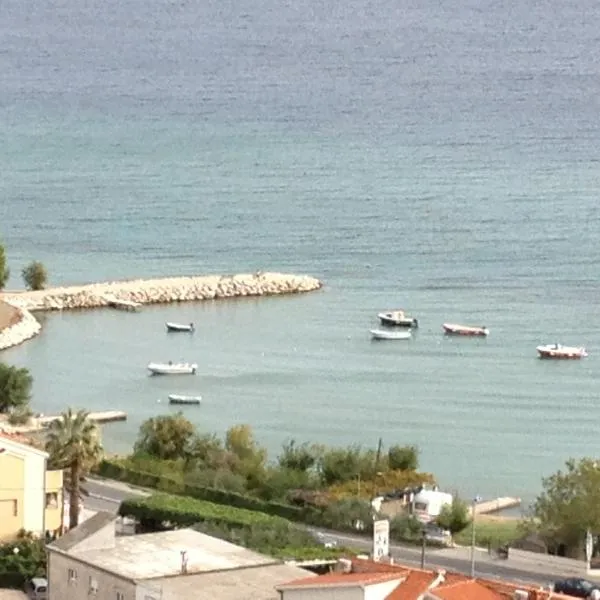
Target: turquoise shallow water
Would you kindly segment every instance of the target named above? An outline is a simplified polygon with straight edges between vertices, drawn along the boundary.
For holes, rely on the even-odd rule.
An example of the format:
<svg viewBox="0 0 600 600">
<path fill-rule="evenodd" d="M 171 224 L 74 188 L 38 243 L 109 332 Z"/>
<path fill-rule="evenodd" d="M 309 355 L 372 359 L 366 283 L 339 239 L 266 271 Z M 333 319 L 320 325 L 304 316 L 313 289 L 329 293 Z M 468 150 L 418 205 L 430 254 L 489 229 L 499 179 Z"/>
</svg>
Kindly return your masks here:
<svg viewBox="0 0 600 600">
<path fill-rule="evenodd" d="M 421 2 L 418 6 L 360 0 L 321 6 L 313 1 L 251 3 L 139 1 L 50 2 L 33 10 L 9 0 L 1 23 L 0 229 L 15 276 L 32 257 L 45 261 L 56 284 L 143 276 L 277 270 L 314 274 L 326 281 L 323 291 L 305 296 L 147 308 L 135 315 L 99 311 L 45 316 L 42 336 L 1 356 L 34 371 L 34 407 L 49 414 L 69 404 L 93 409 L 122 408 L 130 414 L 129 422 L 105 428 L 106 446 L 115 451 L 130 447 L 141 420 L 170 408 L 156 401 L 173 392 L 200 392 L 204 406 L 186 413 L 203 428 L 222 431 L 235 422 L 249 422 L 273 453 L 287 437 L 343 444 L 416 443 L 421 447 L 423 467 L 436 473 L 445 485 L 485 496 L 513 494 L 531 498 L 543 475 L 558 469 L 567 457 L 595 453 L 600 336 L 598 299 L 599 227 L 598 6 L 594 3 Z M 373 344 L 367 335 L 378 310 L 402 305 L 419 317 L 422 327 L 409 343 Z M 555 341 L 588 345 L 590 358 L 567 364 L 537 361 L 535 345 Z M 197 378 L 159 379 L 146 377 L 146 362 L 181 358 L 201 364 Z M 493 332 L 487 340 L 447 340 L 440 334 L 443 321 L 483 323 Z M 164 320 L 196 321 L 195 336 L 166 336 Z"/>
</svg>

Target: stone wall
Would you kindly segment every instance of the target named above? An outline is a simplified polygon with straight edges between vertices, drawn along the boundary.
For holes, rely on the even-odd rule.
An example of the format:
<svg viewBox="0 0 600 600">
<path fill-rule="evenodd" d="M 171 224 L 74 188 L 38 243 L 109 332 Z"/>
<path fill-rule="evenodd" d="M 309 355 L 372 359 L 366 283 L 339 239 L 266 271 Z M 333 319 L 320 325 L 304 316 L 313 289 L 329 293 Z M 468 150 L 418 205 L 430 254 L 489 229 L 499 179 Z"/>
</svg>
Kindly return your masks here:
<svg viewBox="0 0 600 600">
<path fill-rule="evenodd" d="M 258 273 L 226 276 L 183 277 L 147 280 L 122 281 L 55 288 L 40 291 L 8 292 L 0 294 L 0 299 L 19 309 L 21 313 L 21 320 L 15 325 L 0 332 L 0 350 L 20 343 L 36 335 L 40 330 L 40 325 L 28 311 L 83 309 L 97 308 L 109 306 L 113 299 L 141 304 L 169 303 L 183 301 L 196 301 L 249 296 L 267 296 L 307 292 L 320 289 L 323 284 L 317 279 L 309 276 L 275 273 Z"/>
</svg>

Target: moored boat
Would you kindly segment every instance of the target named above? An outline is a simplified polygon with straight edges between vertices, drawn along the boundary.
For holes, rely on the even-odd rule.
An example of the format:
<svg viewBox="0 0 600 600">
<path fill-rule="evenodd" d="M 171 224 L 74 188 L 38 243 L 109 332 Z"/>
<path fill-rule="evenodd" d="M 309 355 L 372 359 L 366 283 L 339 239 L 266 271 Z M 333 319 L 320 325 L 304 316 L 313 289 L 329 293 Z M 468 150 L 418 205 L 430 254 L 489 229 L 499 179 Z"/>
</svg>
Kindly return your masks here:
<svg viewBox="0 0 600 600">
<path fill-rule="evenodd" d="M 456 324 L 444 323 L 442 326 L 445 333 L 449 335 L 476 336 L 485 336 L 489 335 L 489 329 L 484 326 L 469 326 Z"/>
<path fill-rule="evenodd" d="M 382 325 L 394 327 L 418 327 L 418 320 L 410 316 L 406 315 L 404 311 L 400 309 L 390 311 L 382 312 L 377 315 Z"/>
<path fill-rule="evenodd" d="M 378 329 L 371 329 L 370 332 L 373 339 L 378 340 L 405 340 L 410 339 L 412 335 L 410 331 L 394 331 Z"/>
<path fill-rule="evenodd" d="M 167 363 L 149 363 L 147 367 L 151 374 L 156 375 L 169 375 L 192 374 L 196 373 L 198 365 L 194 363 L 177 363 L 169 362 Z"/>
<path fill-rule="evenodd" d="M 556 343 L 554 344 L 538 346 L 536 349 L 540 358 L 565 359 L 579 359 L 588 356 L 587 350 L 583 347 L 576 347 L 566 346 Z"/>
<path fill-rule="evenodd" d="M 168 322 L 166 324 L 167 331 L 174 332 L 194 332 L 194 324 L 192 323 L 187 324 L 183 324 Z"/>
<path fill-rule="evenodd" d="M 168 398 L 170 404 L 183 405 L 199 405 L 201 402 L 201 396 L 193 396 L 173 394 L 169 394 Z"/>
</svg>

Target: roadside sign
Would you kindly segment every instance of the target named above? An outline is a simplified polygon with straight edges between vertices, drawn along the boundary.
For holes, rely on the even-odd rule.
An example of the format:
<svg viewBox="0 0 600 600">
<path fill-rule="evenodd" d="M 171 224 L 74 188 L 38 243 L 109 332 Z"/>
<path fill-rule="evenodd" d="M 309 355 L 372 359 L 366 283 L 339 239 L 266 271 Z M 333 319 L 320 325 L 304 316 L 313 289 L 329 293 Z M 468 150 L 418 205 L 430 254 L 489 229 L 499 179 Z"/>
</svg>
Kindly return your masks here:
<svg viewBox="0 0 600 600">
<path fill-rule="evenodd" d="M 378 561 L 388 556 L 389 552 L 389 520 L 380 520 L 374 522 L 373 535 L 373 560 Z"/>
</svg>

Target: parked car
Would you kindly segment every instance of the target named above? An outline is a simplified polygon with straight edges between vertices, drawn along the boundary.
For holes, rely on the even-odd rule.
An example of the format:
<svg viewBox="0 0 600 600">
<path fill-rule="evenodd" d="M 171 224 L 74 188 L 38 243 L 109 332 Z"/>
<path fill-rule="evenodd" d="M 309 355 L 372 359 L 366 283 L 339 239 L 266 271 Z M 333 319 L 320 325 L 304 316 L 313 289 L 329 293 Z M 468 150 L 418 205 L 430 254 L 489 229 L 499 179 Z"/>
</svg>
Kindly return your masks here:
<svg viewBox="0 0 600 600">
<path fill-rule="evenodd" d="M 600 585 L 581 578 L 568 578 L 554 582 L 553 588 L 554 592 L 568 595 L 579 598 L 595 600 L 600 599 Z"/>
<path fill-rule="evenodd" d="M 33 578 L 27 582 L 25 587 L 25 591 L 27 595 L 30 600 L 47 600 L 48 596 L 48 581 L 44 578 Z"/>
<path fill-rule="evenodd" d="M 316 532 L 316 540 L 326 548 L 333 548 L 337 547 L 337 541 L 334 539 L 326 536 L 320 532 Z"/>
</svg>

